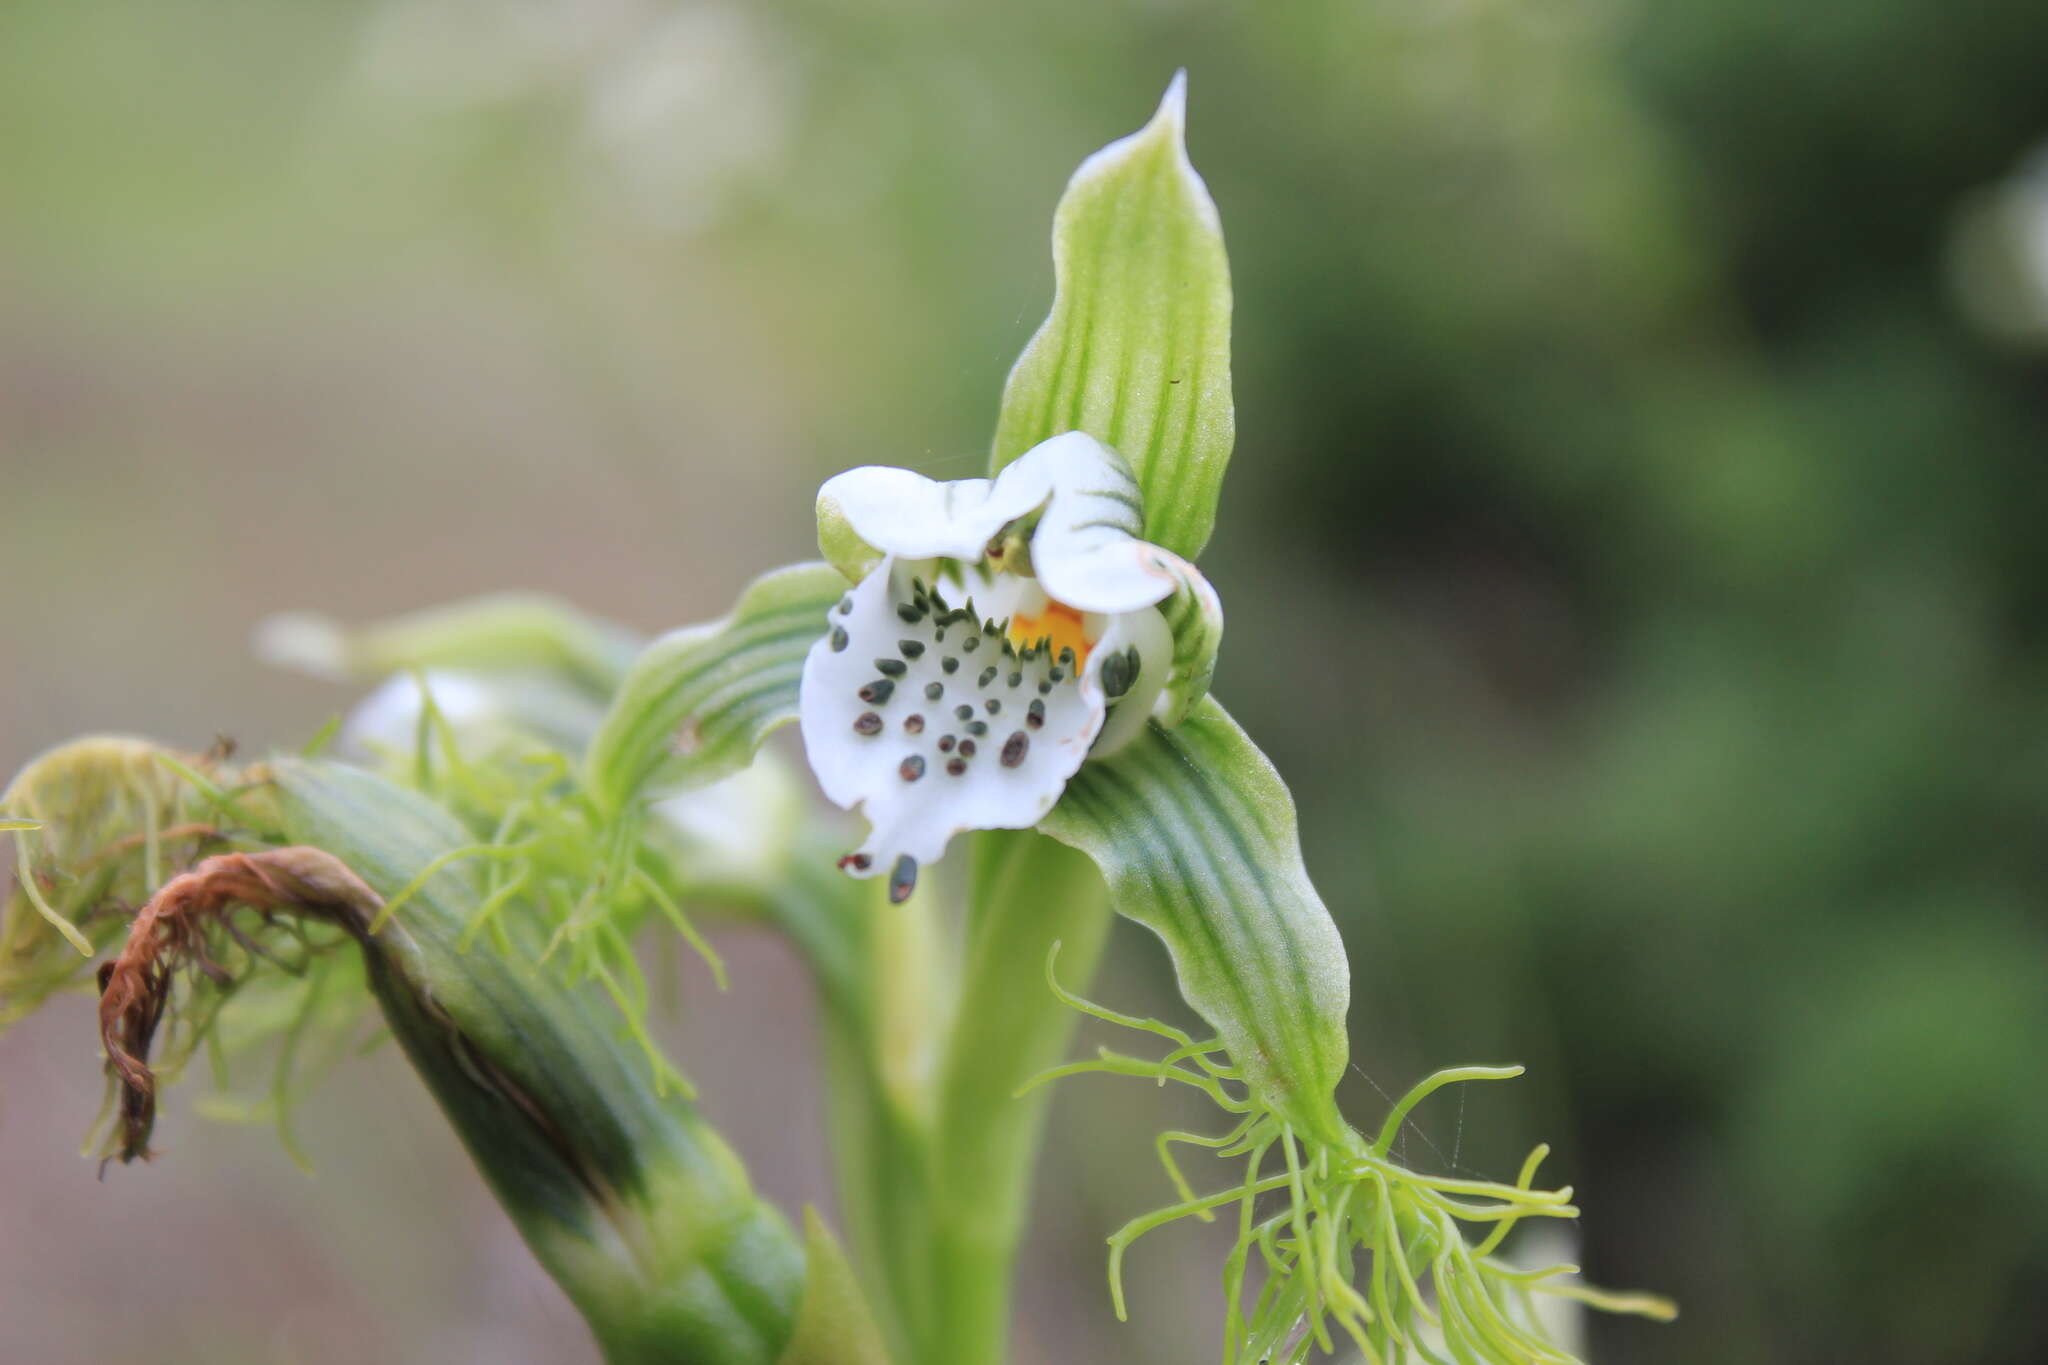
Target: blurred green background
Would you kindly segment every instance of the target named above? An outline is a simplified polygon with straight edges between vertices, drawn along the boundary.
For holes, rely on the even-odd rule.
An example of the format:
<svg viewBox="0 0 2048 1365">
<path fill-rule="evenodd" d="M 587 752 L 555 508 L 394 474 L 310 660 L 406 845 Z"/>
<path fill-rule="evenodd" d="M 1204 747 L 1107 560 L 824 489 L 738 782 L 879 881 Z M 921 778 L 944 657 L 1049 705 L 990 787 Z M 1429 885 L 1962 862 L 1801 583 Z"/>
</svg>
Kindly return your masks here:
<svg viewBox="0 0 2048 1365">
<path fill-rule="evenodd" d="M 1079 158 L 1141 122 L 1175 67 L 1191 70 L 1191 147 L 1222 209 L 1236 274 L 1239 444 L 1209 570 L 1231 614 L 1219 688 L 1296 786 L 1310 861 L 1353 952 L 1357 1120 L 1439 1063 L 1523 1060 L 1529 1079 L 1431 1101 L 1410 1158 L 1502 1177 L 1542 1138 L 1585 1209 L 1581 1255 L 1597 1278 L 1678 1296 L 1677 1325 L 1589 1324 L 1597 1362 L 2024 1362 L 2048 1354 L 2048 858 L 2048 477 L 2048 10 L 1896 0 L 1794 7 L 1767 0 L 1348 0 L 944 5 L 925 0 L 12 1 L 0 9 L 0 771 L 75 731 L 121 727 L 199 748 L 226 732 L 253 750 L 302 738 L 347 695 L 257 668 L 245 632 L 266 611 L 311 605 L 355 621 L 502 585 L 549 589 L 648 630 L 715 614 L 754 572 L 809 553 L 813 485 L 846 464 L 887 461 L 957 478 L 980 466 L 1003 374 L 1049 302 L 1049 213 Z M 160 1362 L 591 1361 L 575 1315 L 532 1266 L 395 1055 L 351 1066 L 298 1120 L 320 1174 L 303 1178 L 266 1131 L 207 1125 L 174 1099 L 158 1164 L 108 1176 L 69 1158 L 100 1096 L 88 1002 L 77 1000 L 0 1038 L 0 1358 L 17 1365 L 138 1357 Z M 1166 1195 L 1146 1139 L 1178 1110 L 1152 1088 L 1082 1080 L 1060 1096 L 1018 1323 L 1023 1361 L 1210 1359 L 1218 1248 L 1197 1232 L 1162 1233 L 1133 1254 L 1134 1325 L 1110 1319 L 1099 1238 Z M 735 929 L 728 996 L 693 976 L 669 1039 L 773 1195 L 828 1200 L 803 975 L 779 944 Z M 1135 1008 L 1173 1007 L 1161 953 L 1123 931 L 1097 994 Z"/>
</svg>

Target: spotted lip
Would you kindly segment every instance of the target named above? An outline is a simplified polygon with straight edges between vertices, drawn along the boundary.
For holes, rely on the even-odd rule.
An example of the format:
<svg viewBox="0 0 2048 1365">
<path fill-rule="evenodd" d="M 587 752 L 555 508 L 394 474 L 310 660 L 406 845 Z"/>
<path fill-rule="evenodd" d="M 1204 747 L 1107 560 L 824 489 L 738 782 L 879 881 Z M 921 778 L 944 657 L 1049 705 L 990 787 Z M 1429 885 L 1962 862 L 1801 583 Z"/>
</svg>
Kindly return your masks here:
<svg viewBox="0 0 2048 1365">
<path fill-rule="evenodd" d="M 1050 809 L 1101 730 L 1107 699 L 1085 650 L 1047 631 L 1020 640 L 1021 609 L 985 615 L 969 592 L 1002 606 L 1030 606 L 1042 619 L 1056 617 L 1025 581 L 968 568 L 928 583 L 922 568 L 887 559 L 827 614 L 827 631 L 806 660 L 801 711 L 804 741 L 826 795 L 842 806 L 860 808 L 874 827 L 866 844 L 840 865 L 856 876 L 888 874 L 892 896 L 913 890 L 920 862 L 935 861 L 953 835 L 972 828 L 1029 828 Z M 1078 632 L 1081 615 L 1061 608 Z"/>
</svg>

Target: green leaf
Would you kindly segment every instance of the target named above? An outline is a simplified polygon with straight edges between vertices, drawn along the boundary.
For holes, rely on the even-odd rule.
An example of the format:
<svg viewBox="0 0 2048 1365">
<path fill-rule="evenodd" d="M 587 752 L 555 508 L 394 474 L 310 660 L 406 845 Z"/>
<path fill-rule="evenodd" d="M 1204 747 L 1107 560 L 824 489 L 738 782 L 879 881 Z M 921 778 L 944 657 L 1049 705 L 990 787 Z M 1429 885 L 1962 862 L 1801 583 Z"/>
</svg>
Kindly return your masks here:
<svg viewBox="0 0 2048 1365">
<path fill-rule="evenodd" d="M 588 789 L 604 811 L 619 812 L 644 791 L 704 784 L 745 766 L 768 733 L 796 715 L 798 686 L 805 654 L 825 630 L 825 614 L 848 590 L 845 578 L 828 564 L 808 563 L 770 572 L 748 586 L 728 618 L 673 631 L 654 641 L 631 666 L 585 760 Z"/>
<path fill-rule="evenodd" d="M 9 831 L 26 831 L 42 828 L 39 820 L 0 817 L 0 832 Z"/>
<path fill-rule="evenodd" d="M 813 1207 L 805 1207 L 805 1250 L 807 1273 L 795 1330 L 777 1365 L 888 1365 L 888 1358 L 867 1302 L 841 1248 Z"/>
<path fill-rule="evenodd" d="M 1056 289 L 1052 312 L 1021 355 L 1006 385 L 990 466 L 995 472 L 1043 440 L 1069 430 L 1082 429 L 1121 452 L 1139 477 L 1145 508 L 1145 538 L 1193 560 L 1209 539 L 1221 482 L 1235 436 L 1229 349 L 1231 289 L 1217 210 L 1185 153 L 1185 76 L 1176 76 L 1150 124 L 1092 156 L 1076 171 L 1058 208 L 1052 236 Z"/>
<path fill-rule="evenodd" d="M 776 1365 L 792 1335 L 803 1281 L 802 1251 L 780 1213 L 756 1195 L 736 1154 L 680 1095 L 660 1092 L 635 1047 L 623 1040 L 599 1000 L 515 955 L 460 950 L 462 932 L 483 903 L 476 864 L 450 860 L 471 838 L 450 814 L 425 796 L 343 764 L 294 758 L 273 764 L 274 788 L 288 837 L 339 857 L 388 902 L 404 887 L 413 892 L 380 932 L 361 935 L 371 986 L 396 1038 L 530 1246 L 584 1314 L 611 1365 L 650 1365 L 684 1359 L 709 1365 Z"/>
<path fill-rule="evenodd" d="M 1341 1143 L 1345 1130 L 1331 1097 L 1347 1063 L 1348 966 L 1340 937 L 1303 867 L 1292 798 L 1276 770 L 1220 705 L 1210 698 L 1177 730 L 1154 724 L 1116 755 L 1084 764 L 1040 830 L 1092 856 L 1109 884 L 1113 907 L 1159 934 L 1174 960 L 1183 997 L 1216 1030 L 1235 1066 L 1258 1100 L 1306 1134 Z"/>
</svg>

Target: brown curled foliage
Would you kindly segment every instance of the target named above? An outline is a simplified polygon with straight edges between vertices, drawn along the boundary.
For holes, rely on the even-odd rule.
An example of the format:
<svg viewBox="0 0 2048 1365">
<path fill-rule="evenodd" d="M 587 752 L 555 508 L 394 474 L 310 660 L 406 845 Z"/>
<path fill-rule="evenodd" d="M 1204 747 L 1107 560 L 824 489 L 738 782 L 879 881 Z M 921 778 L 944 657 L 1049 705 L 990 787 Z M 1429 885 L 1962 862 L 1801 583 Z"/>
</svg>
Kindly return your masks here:
<svg viewBox="0 0 2048 1365">
<path fill-rule="evenodd" d="M 259 852 L 223 854 L 207 858 L 160 888 L 135 917 L 120 955 L 100 967 L 100 1029 L 108 1066 L 120 1088 L 118 1156 L 124 1163 L 149 1155 L 148 1140 L 154 1122 L 156 1085 L 147 1060 L 178 969 L 188 964 L 225 985 L 227 970 L 208 954 L 209 934 L 217 927 L 248 946 L 228 918 L 237 908 L 259 910 L 267 920 L 279 914 L 298 914 L 336 924 L 361 939 L 383 903 L 375 892 L 339 859 L 311 847 L 287 847 Z"/>
</svg>

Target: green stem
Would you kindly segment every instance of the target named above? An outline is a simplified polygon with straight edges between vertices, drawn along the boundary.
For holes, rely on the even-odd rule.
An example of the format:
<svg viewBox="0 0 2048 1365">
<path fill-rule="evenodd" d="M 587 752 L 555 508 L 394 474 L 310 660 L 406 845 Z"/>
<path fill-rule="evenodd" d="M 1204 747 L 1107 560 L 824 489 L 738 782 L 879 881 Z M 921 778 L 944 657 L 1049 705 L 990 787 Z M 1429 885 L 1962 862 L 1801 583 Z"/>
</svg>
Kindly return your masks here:
<svg viewBox="0 0 2048 1365">
<path fill-rule="evenodd" d="M 1065 1055 L 1077 1017 L 1046 986 L 1043 967 L 1052 943 L 1061 942 L 1061 967 L 1078 989 L 1092 977 L 1111 919 L 1104 883 L 1089 859 L 1031 831 L 976 835 L 961 994 L 939 1074 L 930 1177 L 929 1312 L 914 1355 L 920 1365 L 998 1365 L 1006 1356 L 1012 1275 L 1026 1219 L 1031 1173 L 1042 1135 L 1047 1091 L 1016 1098 L 1017 1087 Z"/>
</svg>

